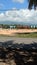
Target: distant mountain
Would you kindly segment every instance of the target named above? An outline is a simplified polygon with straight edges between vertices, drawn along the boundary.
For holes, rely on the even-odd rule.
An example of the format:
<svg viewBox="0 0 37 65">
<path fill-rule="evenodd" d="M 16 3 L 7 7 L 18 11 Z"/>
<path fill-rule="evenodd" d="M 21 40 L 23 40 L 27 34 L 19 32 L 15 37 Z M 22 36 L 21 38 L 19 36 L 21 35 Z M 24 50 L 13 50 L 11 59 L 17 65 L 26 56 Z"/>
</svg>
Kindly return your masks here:
<svg viewBox="0 0 37 65">
<path fill-rule="evenodd" d="M 1 22 L 0 23 L 1 24 L 10 24 L 8 25 L 12 24 L 15 25 L 13 24 L 20 25 L 37 25 L 36 23 L 32 23 L 22 22 L 17 22 L 7 21 L 3 21 Z"/>
</svg>

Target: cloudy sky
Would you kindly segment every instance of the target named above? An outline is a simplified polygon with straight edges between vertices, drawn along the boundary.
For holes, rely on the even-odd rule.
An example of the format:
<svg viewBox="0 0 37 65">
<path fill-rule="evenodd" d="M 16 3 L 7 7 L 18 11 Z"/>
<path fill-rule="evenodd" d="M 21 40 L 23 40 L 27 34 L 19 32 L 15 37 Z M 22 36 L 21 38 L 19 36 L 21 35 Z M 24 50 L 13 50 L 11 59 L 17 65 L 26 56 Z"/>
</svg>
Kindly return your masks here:
<svg viewBox="0 0 37 65">
<path fill-rule="evenodd" d="M 15 21 L 20 22 L 33 23 L 37 23 L 37 10 L 32 9 L 31 11 L 29 10 L 28 9 L 28 1 L 26 0 L 0 0 L 0 22 L 5 21 L 9 21 L 7 22 L 12 21 L 13 21 L 17 22 Z"/>
</svg>

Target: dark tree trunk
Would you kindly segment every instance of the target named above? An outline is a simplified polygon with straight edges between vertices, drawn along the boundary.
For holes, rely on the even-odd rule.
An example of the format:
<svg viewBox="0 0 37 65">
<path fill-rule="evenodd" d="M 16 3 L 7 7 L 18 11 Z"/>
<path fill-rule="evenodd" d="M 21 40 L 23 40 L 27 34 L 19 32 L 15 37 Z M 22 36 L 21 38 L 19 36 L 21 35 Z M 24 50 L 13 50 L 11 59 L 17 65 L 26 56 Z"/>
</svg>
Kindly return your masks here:
<svg viewBox="0 0 37 65">
<path fill-rule="evenodd" d="M 37 6 L 37 0 L 28 0 L 29 3 L 28 8 L 28 9 L 32 9 L 33 5 L 35 10 Z"/>
</svg>

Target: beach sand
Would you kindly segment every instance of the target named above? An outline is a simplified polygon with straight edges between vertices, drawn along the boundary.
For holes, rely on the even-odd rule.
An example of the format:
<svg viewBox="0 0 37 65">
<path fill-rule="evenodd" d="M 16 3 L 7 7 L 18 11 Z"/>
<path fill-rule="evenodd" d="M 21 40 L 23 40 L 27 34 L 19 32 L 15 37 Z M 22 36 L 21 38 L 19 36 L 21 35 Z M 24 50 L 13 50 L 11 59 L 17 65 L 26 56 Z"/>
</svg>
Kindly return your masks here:
<svg viewBox="0 0 37 65">
<path fill-rule="evenodd" d="M 37 32 L 37 29 L 0 29 L 0 35 L 11 35 L 9 36 L 13 35 L 13 36 L 18 33 L 26 33 Z"/>
</svg>

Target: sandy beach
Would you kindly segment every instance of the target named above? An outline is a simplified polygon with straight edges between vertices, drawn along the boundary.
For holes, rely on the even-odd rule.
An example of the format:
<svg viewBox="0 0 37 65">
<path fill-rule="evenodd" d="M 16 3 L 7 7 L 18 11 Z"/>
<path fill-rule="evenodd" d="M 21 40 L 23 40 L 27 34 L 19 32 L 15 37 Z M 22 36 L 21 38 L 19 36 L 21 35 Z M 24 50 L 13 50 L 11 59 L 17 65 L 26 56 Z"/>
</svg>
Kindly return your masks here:
<svg viewBox="0 0 37 65">
<path fill-rule="evenodd" d="M 37 29 L 0 29 L 0 35 L 15 35 L 17 33 L 26 33 L 37 32 Z"/>
<path fill-rule="evenodd" d="M 36 63 L 34 59 L 35 58 L 37 59 L 37 53 L 35 52 L 33 53 L 33 52 L 25 51 L 25 52 L 20 51 L 20 52 L 16 50 L 16 53 L 15 52 L 14 53 L 12 52 L 12 53 L 7 54 L 9 55 L 9 57 L 11 56 L 12 57 L 14 58 L 10 60 L 10 59 L 9 60 L 7 59 L 7 61 L 5 60 L 6 62 L 3 62 L 3 60 L 0 58 L 0 65 L 22 65 L 23 64 L 23 65 L 26 65 L 27 64 L 27 65 L 34 65 L 34 64 L 37 65 L 37 60 L 36 60 Z M 33 45 L 33 49 L 35 49 L 35 45 L 37 49 L 37 46 L 36 43 L 37 43 L 37 38 L 15 38 L 15 37 L 2 37 L 2 36 L 0 36 L 0 43 L 2 43 L 2 42 L 7 42 L 8 41 L 8 44 L 10 42 L 11 45 L 11 41 L 12 43 L 17 45 L 17 43 L 21 45 L 22 42 L 24 47 L 24 44 L 27 45 L 27 48 L 32 48 L 30 47 L 30 44 L 32 44 L 31 46 Z M 0 29 L 0 35 L 9 35 L 9 36 L 14 36 L 16 33 L 31 33 L 31 32 L 37 32 L 37 29 Z M 20 45 L 19 47 L 23 48 Z M 10 56 L 9 54 L 11 54 Z M 33 56 L 35 57 L 33 58 Z M 21 61 L 21 59 L 23 60 Z M 29 47 L 28 46 L 29 45 Z M 30 53 L 32 53 L 30 54 Z M 33 54 L 31 55 L 31 54 Z M 19 56 L 17 57 L 17 56 Z M 0 44 L 1 45 L 1 44 Z M 33 44 L 34 44 L 34 45 Z M 10 52 L 11 52 L 11 51 Z M 12 55 L 12 56 L 11 55 Z M 1 57 L 1 56 L 0 56 Z M 18 59 L 19 58 L 19 59 Z M 26 60 L 26 61 L 25 61 Z M 33 60 L 34 60 L 34 61 Z"/>
<path fill-rule="evenodd" d="M 15 44 L 12 41 L 7 41 L 4 43 L 3 42 L 0 42 L 0 65 L 37 65 L 37 42 L 34 42 L 30 44 L 23 44 L 23 43 L 22 44 L 19 44 L 17 43 Z M 23 40 L 24 39 L 25 43 L 27 41 L 27 42 L 31 42 L 32 40 L 34 40 L 34 41 L 37 40 L 37 39 L 31 39 L 30 37 L 28 40 L 27 38 L 21 38 L 21 39 L 17 39 L 15 38 L 15 40 L 17 40 L 19 42 L 18 40 L 20 40 L 22 42 L 21 40 Z M 1 47 L 1 44 L 2 44 L 2 47 Z M 3 48 L 2 50 L 1 48 Z M 7 44 L 7 45 L 6 45 Z M 4 51 L 3 51 L 4 50 Z M 3 52 L 3 53 L 2 53 Z"/>
</svg>

